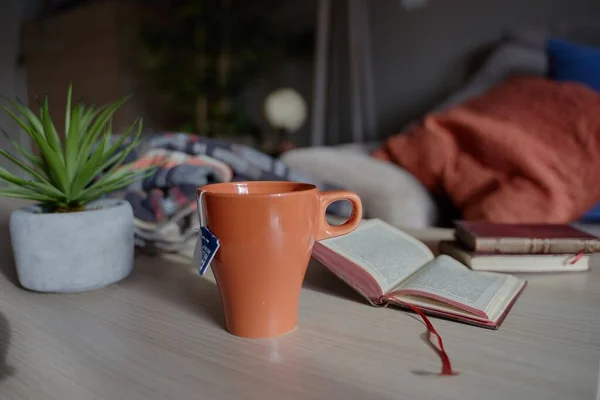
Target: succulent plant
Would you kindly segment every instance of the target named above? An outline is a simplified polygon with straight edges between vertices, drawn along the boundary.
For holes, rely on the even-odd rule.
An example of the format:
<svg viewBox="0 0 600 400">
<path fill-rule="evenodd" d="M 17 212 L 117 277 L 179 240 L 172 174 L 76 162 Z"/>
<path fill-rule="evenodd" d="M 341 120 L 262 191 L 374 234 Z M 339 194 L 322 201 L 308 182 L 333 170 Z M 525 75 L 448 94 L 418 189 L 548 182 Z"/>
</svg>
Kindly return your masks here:
<svg viewBox="0 0 600 400">
<path fill-rule="evenodd" d="M 127 101 L 127 97 L 98 108 L 84 105 L 82 101 L 71 105 L 72 87 L 68 86 L 64 133 L 62 139 L 52 121 L 49 110 L 48 95 L 42 100 L 38 116 L 30 108 L 19 102 L 7 100 L 12 107 L 2 107 L 30 137 L 33 143 L 39 150 L 39 156 L 24 148 L 14 141 L 11 141 L 17 152 L 13 154 L 1 149 L 0 154 L 26 173 L 29 178 L 22 178 L 0 167 L 0 180 L 9 183 L 4 187 L 0 186 L 0 195 L 36 201 L 44 206 L 52 212 L 70 212 L 83 210 L 87 204 L 109 193 L 127 186 L 144 176 L 149 171 L 136 169 L 122 163 L 139 141 L 142 128 L 142 120 L 138 117 L 116 141 L 112 136 L 112 119 L 115 112 Z"/>
</svg>

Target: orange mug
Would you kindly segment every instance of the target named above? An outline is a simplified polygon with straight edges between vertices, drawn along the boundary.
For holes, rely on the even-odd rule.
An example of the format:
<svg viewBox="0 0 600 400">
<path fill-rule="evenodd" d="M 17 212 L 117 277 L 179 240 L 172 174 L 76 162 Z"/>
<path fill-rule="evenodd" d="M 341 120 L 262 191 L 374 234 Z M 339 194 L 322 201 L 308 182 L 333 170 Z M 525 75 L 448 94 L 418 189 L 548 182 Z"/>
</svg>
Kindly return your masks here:
<svg viewBox="0 0 600 400">
<path fill-rule="evenodd" d="M 356 193 L 345 191 L 320 192 L 315 185 L 292 182 L 253 181 L 210 184 L 197 189 L 205 225 L 219 240 L 220 246 L 211 264 L 221 298 L 227 330 L 233 335 L 249 338 L 264 338 L 277 336 L 288 332 L 297 327 L 299 295 L 315 241 L 346 234 L 357 228 L 362 216 L 362 202 Z M 325 214 L 328 205 L 339 200 L 350 200 L 353 208 L 351 216 L 347 222 L 338 226 L 332 226 L 326 221 Z"/>
</svg>

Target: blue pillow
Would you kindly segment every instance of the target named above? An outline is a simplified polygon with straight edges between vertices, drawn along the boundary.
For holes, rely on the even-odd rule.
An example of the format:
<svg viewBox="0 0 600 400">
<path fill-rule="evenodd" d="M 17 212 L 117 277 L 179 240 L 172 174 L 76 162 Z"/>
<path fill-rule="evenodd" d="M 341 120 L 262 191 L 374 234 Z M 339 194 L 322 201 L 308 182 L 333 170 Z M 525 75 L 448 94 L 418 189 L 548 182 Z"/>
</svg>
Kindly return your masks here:
<svg viewBox="0 0 600 400">
<path fill-rule="evenodd" d="M 550 39 L 547 43 L 547 51 L 549 66 L 549 77 L 558 81 L 570 81 L 583 84 L 590 88 L 600 92 L 600 49 L 572 43 L 556 39 Z M 600 221 L 600 203 L 598 203 L 581 218 L 583 221 L 596 222 Z"/>
<path fill-rule="evenodd" d="M 591 209 L 584 214 L 580 219 L 581 222 L 595 223 L 596 224 L 600 222 L 600 203 L 598 203 Z"/>
<path fill-rule="evenodd" d="M 600 92 L 600 48 L 594 48 L 557 39 L 550 39 L 547 43 L 547 51 L 549 66 L 549 77 L 558 81 L 571 81 L 583 84 L 590 88 Z"/>
</svg>

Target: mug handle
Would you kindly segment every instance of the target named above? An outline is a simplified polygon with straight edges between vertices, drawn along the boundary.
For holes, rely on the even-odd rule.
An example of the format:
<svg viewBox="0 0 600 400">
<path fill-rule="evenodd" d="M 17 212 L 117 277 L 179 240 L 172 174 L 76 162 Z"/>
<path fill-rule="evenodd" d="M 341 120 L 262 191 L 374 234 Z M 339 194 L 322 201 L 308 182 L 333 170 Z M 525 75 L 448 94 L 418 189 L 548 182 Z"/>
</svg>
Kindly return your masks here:
<svg viewBox="0 0 600 400">
<path fill-rule="evenodd" d="M 320 218 L 316 238 L 316 240 L 321 240 L 347 234 L 355 230 L 358 226 L 362 218 L 363 211 L 361 199 L 356 193 L 348 191 L 328 191 L 319 193 L 320 209 L 319 208 Z M 328 223 L 325 216 L 327 207 L 332 203 L 339 200 L 347 200 L 351 202 L 352 206 L 352 212 L 350 218 L 344 224 L 337 226 L 333 226 Z"/>
</svg>

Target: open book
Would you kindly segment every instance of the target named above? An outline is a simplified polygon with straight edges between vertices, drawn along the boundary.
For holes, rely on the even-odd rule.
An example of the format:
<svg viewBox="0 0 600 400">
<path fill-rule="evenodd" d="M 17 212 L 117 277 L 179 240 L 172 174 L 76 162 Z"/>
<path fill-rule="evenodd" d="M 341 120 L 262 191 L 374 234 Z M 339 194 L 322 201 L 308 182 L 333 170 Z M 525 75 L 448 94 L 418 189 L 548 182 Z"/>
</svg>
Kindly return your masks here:
<svg viewBox="0 0 600 400">
<path fill-rule="evenodd" d="M 364 221 L 354 232 L 347 235 L 320 241 L 314 244 L 313 256 L 336 275 L 352 287 L 363 296 L 373 305 L 395 304 L 399 306 L 414 305 L 428 314 L 497 330 L 525 285 L 525 281 L 510 275 L 485 272 L 475 272 L 447 255 L 435 256 L 427 246 L 418 240 L 378 219 Z"/>
</svg>

